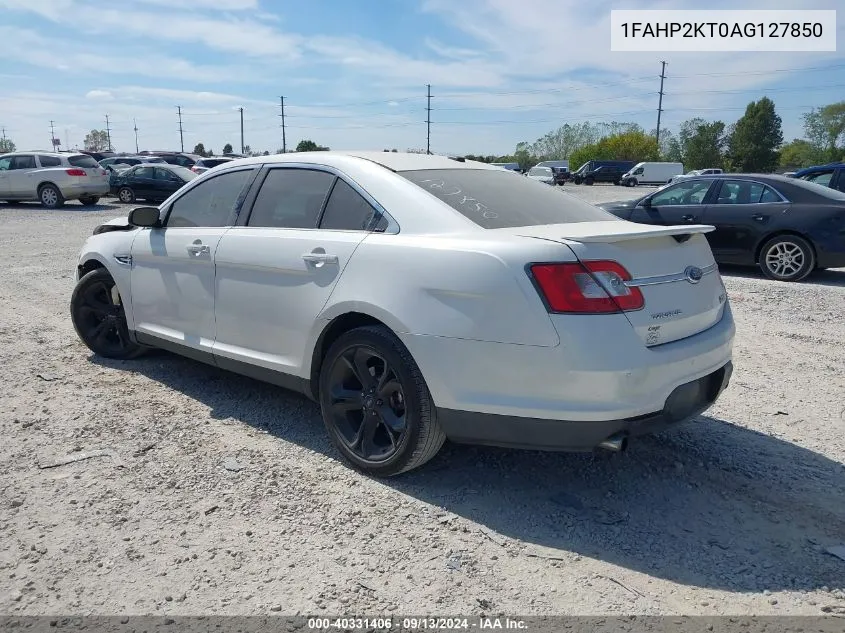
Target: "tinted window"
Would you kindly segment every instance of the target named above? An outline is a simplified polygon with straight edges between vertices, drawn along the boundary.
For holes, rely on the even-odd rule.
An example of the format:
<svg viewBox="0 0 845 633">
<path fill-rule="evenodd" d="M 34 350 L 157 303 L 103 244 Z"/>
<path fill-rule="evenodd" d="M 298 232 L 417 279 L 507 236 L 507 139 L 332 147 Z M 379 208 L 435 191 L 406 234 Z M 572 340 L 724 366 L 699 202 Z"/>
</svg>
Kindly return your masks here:
<svg viewBox="0 0 845 633">
<path fill-rule="evenodd" d="M 86 155 L 76 155 L 74 156 L 70 156 L 68 159 L 69 164 L 75 167 L 86 168 L 98 168 L 99 164 L 97 162 L 93 157 Z"/>
<path fill-rule="evenodd" d="M 248 226 L 287 228 L 316 228 L 322 205 L 335 176 L 326 172 L 303 169 L 274 169 L 267 174 L 256 199 L 248 222 Z"/>
<path fill-rule="evenodd" d="M 35 157 L 31 155 L 26 155 L 24 156 L 14 156 L 12 159 L 10 169 L 15 170 L 32 169 L 36 169 Z"/>
<path fill-rule="evenodd" d="M 152 167 L 140 167 L 131 172 L 131 175 L 136 178 L 151 179 L 154 177 L 154 171 Z"/>
<path fill-rule="evenodd" d="M 61 165 L 61 160 L 59 157 L 51 156 L 45 156 L 39 155 L 38 159 L 42 167 L 55 167 Z"/>
<path fill-rule="evenodd" d="M 158 163 L 164 163 L 167 162 L 162 159 L 163 158 L 155 157 L 150 157 L 152 158 L 147 158 L 143 159 L 143 161 L 139 159 L 138 158 L 139 162 Z"/>
<path fill-rule="evenodd" d="M 170 227 L 214 227 L 227 226 L 231 215 L 245 187 L 250 180 L 254 170 L 249 169 L 224 173 L 198 184 L 176 200 L 171 206 L 166 225 Z"/>
<path fill-rule="evenodd" d="M 654 195 L 651 199 L 652 207 L 682 205 L 701 204 L 710 186 L 712 181 L 683 181 L 677 184 L 667 187 Z"/>
<path fill-rule="evenodd" d="M 770 188 L 758 183 L 743 181 L 735 181 L 727 180 L 722 183 L 717 200 L 717 204 L 754 204 L 764 202 L 777 202 L 781 200 L 779 196 Z"/>
<path fill-rule="evenodd" d="M 829 186 L 831 180 L 834 172 L 830 170 L 831 171 L 819 172 L 805 176 L 803 179 L 809 182 L 813 182 L 817 184 L 825 186 Z"/>
<path fill-rule="evenodd" d="M 179 165 L 184 167 L 188 167 L 194 165 L 195 161 L 187 157 L 179 156 L 175 158 L 174 162 Z"/>
<path fill-rule="evenodd" d="M 788 185 L 793 188 L 801 189 L 808 193 L 811 193 L 824 198 L 840 201 L 845 201 L 845 193 L 819 184 L 809 182 L 799 179 L 794 179 L 789 182 Z"/>
<path fill-rule="evenodd" d="M 154 168 L 154 178 L 157 180 L 171 181 L 179 178 L 172 170 L 160 168 Z"/>
<path fill-rule="evenodd" d="M 782 201 L 781 197 L 773 190 L 768 187 L 763 187 L 763 191 L 760 197 L 760 203 L 780 202 Z"/>
<path fill-rule="evenodd" d="M 399 174 L 430 193 L 481 227 L 489 229 L 591 221 L 614 220 L 618 218 L 554 187 L 498 169 L 456 169 L 405 171 Z"/>
<path fill-rule="evenodd" d="M 343 180 L 338 179 L 331 193 L 320 223 L 320 228 L 336 230 L 367 230 L 370 226 L 376 211 L 365 199 Z"/>
<path fill-rule="evenodd" d="M 841 169 L 839 172 L 838 180 L 836 188 L 841 192 L 845 192 L 845 169 Z"/>
<path fill-rule="evenodd" d="M 4 158 L 0 158 L 0 171 L 3 171 L 11 169 L 10 168 L 12 157 L 2 157 Z"/>
</svg>

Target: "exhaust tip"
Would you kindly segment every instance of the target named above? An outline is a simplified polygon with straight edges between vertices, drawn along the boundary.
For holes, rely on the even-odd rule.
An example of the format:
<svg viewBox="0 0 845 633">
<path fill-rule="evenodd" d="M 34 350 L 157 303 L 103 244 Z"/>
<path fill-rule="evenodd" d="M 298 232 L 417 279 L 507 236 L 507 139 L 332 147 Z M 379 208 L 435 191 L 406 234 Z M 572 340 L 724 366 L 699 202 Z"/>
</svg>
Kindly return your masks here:
<svg viewBox="0 0 845 633">
<path fill-rule="evenodd" d="M 620 433 L 613 435 L 601 442 L 598 446 L 598 448 L 612 452 L 622 452 L 626 450 L 628 442 L 628 440 L 626 436 Z"/>
</svg>

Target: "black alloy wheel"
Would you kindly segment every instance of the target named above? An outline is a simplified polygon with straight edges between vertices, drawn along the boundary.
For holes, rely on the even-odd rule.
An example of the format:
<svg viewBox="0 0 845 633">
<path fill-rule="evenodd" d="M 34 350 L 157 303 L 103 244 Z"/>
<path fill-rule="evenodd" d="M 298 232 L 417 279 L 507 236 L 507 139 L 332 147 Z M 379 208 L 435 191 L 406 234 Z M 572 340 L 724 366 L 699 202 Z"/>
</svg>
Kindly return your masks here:
<svg viewBox="0 0 845 633">
<path fill-rule="evenodd" d="M 430 395 L 420 372 L 407 350 L 393 333 L 383 327 L 369 326 L 345 333 L 331 346 L 321 366 L 320 379 L 320 402 L 324 423 L 334 444 L 347 460 L 357 467 L 371 474 L 382 476 L 395 475 L 421 465 L 433 457 L 446 439 L 437 421 Z"/>
<path fill-rule="evenodd" d="M 100 267 L 82 277 L 74 290 L 71 301 L 71 314 L 74 327 L 81 340 L 96 354 L 112 359 L 131 359 L 143 353 L 144 349 L 130 339 L 123 305 L 114 281 L 106 269 Z"/>
</svg>

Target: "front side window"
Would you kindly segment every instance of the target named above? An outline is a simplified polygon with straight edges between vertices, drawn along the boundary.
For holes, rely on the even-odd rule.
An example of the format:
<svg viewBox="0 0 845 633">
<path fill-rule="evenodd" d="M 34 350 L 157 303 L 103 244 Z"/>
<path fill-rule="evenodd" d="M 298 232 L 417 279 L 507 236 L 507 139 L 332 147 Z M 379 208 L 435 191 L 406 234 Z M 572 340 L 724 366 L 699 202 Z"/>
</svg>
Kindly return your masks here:
<svg viewBox="0 0 845 633">
<path fill-rule="evenodd" d="M 172 203 L 166 222 L 167 228 L 190 227 L 218 227 L 227 226 L 234 210 L 245 188 L 250 181 L 254 170 L 247 169 L 237 171 L 227 172 L 206 180 L 191 189 Z"/>
<path fill-rule="evenodd" d="M 769 202 L 778 202 L 782 200 L 772 189 L 762 184 L 754 182 L 731 180 L 725 180 L 722 184 L 716 202 L 718 204 L 755 204 Z"/>
<path fill-rule="evenodd" d="M 10 169 L 10 168 L 12 157 L 2 157 L 4 158 L 0 158 L 0 171 L 5 171 Z"/>
<path fill-rule="evenodd" d="M 333 187 L 320 222 L 320 229 L 339 230 L 368 230 L 377 211 L 356 191 L 342 179 L 338 179 Z"/>
<path fill-rule="evenodd" d="M 651 205 L 655 207 L 662 206 L 690 205 L 701 204 L 711 185 L 711 181 L 683 181 L 683 182 L 667 187 L 654 195 L 651 199 Z"/>
<path fill-rule="evenodd" d="M 21 155 L 12 157 L 10 169 L 14 170 L 36 169 L 35 157 L 31 155 Z"/>
<path fill-rule="evenodd" d="M 639 167 L 634 173 L 634 175 L 641 175 L 644 173 L 644 169 L 643 167 Z"/>
<path fill-rule="evenodd" d="M 316 228 L 324 202 L 335 178 L 333 174 L 316 170 L 292 168 L 282 168 L 269 171 L 256 198 L 247 225 L 253 227 L 308 229 Z"/>
</svg>

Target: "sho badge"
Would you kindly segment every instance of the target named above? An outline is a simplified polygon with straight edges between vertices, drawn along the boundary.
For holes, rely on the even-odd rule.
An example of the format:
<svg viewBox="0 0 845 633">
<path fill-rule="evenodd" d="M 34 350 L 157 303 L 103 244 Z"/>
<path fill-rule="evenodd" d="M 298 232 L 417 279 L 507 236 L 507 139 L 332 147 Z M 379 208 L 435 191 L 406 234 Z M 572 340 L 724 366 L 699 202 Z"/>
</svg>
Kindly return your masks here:
<svg viewBox="0 0 845 633">
<path fill-rule="evenodd" d="M 703 277 L 703 273 L 702 269 L 695 266 L 688 266 L 684 271 L 684 275 L 689 282 L 694 284 L 700 282 Z"/>
</svg>

